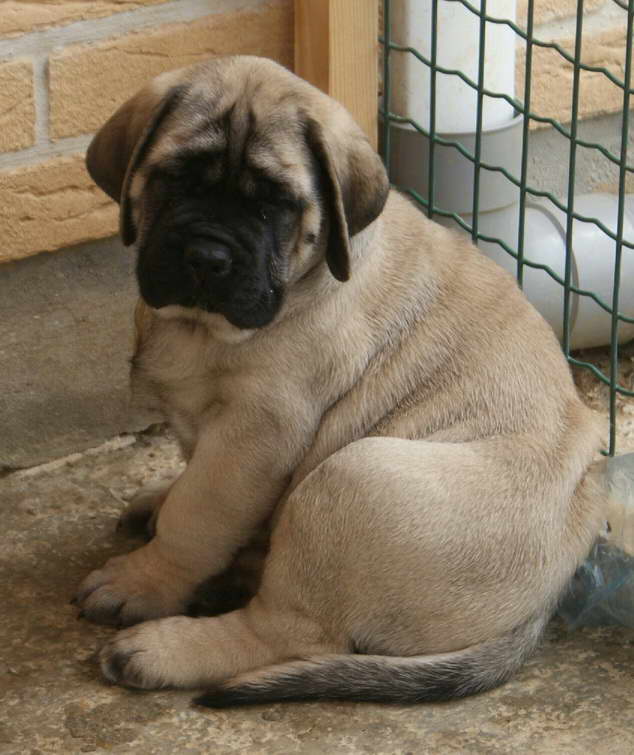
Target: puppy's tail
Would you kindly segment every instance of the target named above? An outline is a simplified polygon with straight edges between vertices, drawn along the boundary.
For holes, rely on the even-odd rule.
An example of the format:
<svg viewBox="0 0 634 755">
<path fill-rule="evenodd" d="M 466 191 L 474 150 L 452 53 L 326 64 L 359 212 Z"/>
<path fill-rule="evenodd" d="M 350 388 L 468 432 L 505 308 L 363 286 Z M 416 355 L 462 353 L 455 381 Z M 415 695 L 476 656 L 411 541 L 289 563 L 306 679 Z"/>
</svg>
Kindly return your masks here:
<svg viewBox="0 0 634 755">
<path fill-rule="evenodd" d="M 548 618 L 544 616 L 526 623 L 503 636 L 459 651 L 429 656 L 395 657 L 372 655 L 324 655 L 267 667 L 238 676 L 215 687 L 194 701 L 198 704 L 213 708 L 283 701 L 318 700 L 346 700 L 395 703 L 412 703 L 441 701 L 482 692 L 502 684 L 520 667 L 539 642 Z"/>
</svg>

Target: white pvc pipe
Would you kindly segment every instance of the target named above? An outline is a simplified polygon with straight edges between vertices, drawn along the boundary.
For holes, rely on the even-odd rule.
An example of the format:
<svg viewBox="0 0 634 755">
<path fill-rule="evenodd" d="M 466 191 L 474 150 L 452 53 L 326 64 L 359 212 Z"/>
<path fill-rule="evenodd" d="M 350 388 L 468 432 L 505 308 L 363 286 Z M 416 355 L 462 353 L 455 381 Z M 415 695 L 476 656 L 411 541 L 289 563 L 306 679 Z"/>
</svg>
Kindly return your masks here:
<svg viewBox="0 0 634 755">
<path fill-rule="evenodd" d="M 611 308 L 614 285 L 616 242 L 594 224 L 575 220 L 573 224 L 572 243 L 572 284 L 579 289 L 593 292 Z M 524 257 L 534 263 L 546 265 L 563 280 L 565 272 L 566 231 L 566 214 L 548 203 L 534 203 L 526 207 L 524 242 Z M 571 349 L 600 346 L 610 342 L 611 316 L 591 298 L 572 292 L 570 310 Z M 550 324 L 559 338 L 563 340 L 564 288 L 543 270 L 524 266 L 523 288 L 528 298 Z M 516 246 L 520 205 L 515 205 L 479 214 L 479 231 L 506 242 L 512 249 Z M 589 194 L 575 197 L 575 211 L 585 216 L 596 218 L 612 232 L 617 233 L 618 197 L 606 194 Z M 634 251 L 624 246 L 621 261 L 621 278 L 619 311 L 634 319 Z M 480 241 L 479 246 L 487 255 L 514 275 L 517 267 L 516 261 L 497 244 Z M 634 242 L 634 195 L 627 195 L 625 201 L 624 238 Z M 618 342 L 624 342 L 634 338 L 634 324 L 620 322 Z M 464 216 L 469 224 L 472 218 Z"/>
<path fill-rule="evenodd" d="M 461 71 L 474 82 L 478 82 L 479 18 L 460 3 L 441 0 L 438 7 L 437 44 L 437 65 L 449 69 Z M 427 130 L 430 125 L 430 69 L 410 53 L 394 52 L 391 57 L 392 100 L 389 106 L 396 114 L 412 118 Z M 438 73 L 436 77 L 436 130 L 447 134 L 476 130 L 477 92 L 456 76 Z M 484 88 L 514 97 L 516 35 L 508 25 L 486 23 L 486 49 L 484 75 Z M 427 58 L 431 59 L 432 0 L 400 0 L 392 4 L 391 19 L 391 38 L 394 43 L 415 48 Z M 495 127 L 508 121 L 513 117 L 513 107 L 503 99 L 485 97 L 483 103 L 483 128 Z M 516 11 L 516 0 L 488 0 L 487 15 L 515 21 Z M 480 10 L 481 0 L 471 0 L 472 5 Z"/>
</svg>

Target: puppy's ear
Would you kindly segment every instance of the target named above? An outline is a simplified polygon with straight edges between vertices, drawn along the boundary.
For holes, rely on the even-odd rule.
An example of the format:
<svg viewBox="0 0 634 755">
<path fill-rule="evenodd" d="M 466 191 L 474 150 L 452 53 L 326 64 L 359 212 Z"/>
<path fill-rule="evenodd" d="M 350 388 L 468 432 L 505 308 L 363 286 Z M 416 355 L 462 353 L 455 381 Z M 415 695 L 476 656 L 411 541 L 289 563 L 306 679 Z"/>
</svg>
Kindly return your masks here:
<svg viewBox="0 0 634 755">
<path fill-rule="evenodd" d="M 326 260 L 332 274 L 337 280 L 346 281 L 350 276 L 350 238 L 368 226 L 383 210 L 389 191 L 389 183 L 385 169 L 378 155 L 369 143 L 361 130 L 346 113 L 344 128 L 337 129 L 324 124 L 313 118 L 307 118 L 307 138 L 308 144 L 319 165 L 325 185 L 325 201 L 330 223 Z M 339 116 L 343 109 L 338 106 Z"/>
<path fill-rule="evenodd" d="M 162 91 L 157 81 L 142 90 L 121 106 L 95 135 L 87 151 L 86 164 L 90 176 L 103 191 L 120 204 L 120 233 L 125 246 L 132 244 L 136 238 L 136 230 L 132 218 L 129 197 L 129 189 L 132 178 L 145 157 L 162 122 L 175 107 L 183 91 L 182 87 L 174 86 Z"/>
</svg>

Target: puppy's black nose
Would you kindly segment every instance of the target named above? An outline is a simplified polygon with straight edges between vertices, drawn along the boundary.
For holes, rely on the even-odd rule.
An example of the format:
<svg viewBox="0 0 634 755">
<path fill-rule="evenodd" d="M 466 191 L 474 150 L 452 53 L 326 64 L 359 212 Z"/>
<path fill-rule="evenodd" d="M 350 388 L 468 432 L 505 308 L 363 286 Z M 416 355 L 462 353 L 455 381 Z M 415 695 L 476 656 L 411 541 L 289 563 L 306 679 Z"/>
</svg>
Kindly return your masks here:
<svg viewBox="0 0 634 755">
<path fill-rule="evenodd" d="M 218 279 L 226 277 L 232 269 L 232 254 L 229 247 L 220 242 L 205 239 L 191 242 L 185 250 L 185 260 L 198 282 L 204 282 L 210 279 Z"/>
</svg>

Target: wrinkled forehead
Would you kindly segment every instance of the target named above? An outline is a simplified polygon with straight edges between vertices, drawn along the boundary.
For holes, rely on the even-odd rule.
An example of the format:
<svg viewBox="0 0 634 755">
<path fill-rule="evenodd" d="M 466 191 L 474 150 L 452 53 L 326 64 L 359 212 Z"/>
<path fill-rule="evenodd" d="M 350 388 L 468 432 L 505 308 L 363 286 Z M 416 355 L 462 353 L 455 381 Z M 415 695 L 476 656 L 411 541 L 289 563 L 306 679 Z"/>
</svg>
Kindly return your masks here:
<svg viewBox="0 0 634 755">
<path fill-rule="evenodd" d="M 225 174 L 236 176 L 241 173 L 248 172 L 285 185 L 297 196 L 307 197 L 312 189 L 310 156 L 304 133 L 305 129 L 301 106 L 291 92 L 280 91 L 279 87 L 266 87 L 263 83 L 241 87 L 207 83 L 203 85 L 194 83 L 182 97 L 177 106 L 167 117 L 160 130 L 160 137 L 149 150 L 144 166 L 147 170 L 155 166 L 177 165 L 187 160 L 200 160 L 215 164 Z"/>
</svg>

